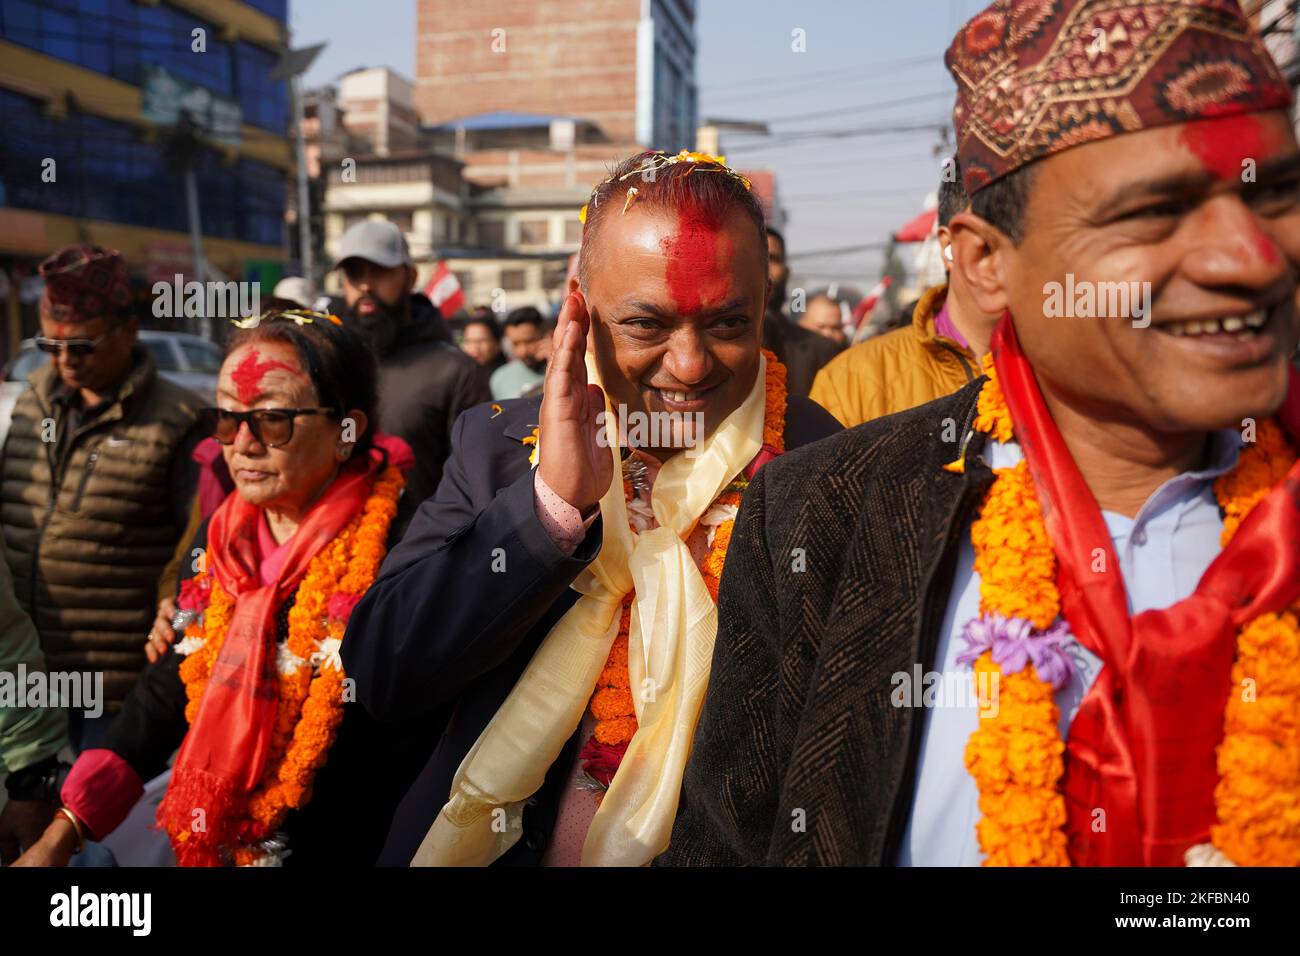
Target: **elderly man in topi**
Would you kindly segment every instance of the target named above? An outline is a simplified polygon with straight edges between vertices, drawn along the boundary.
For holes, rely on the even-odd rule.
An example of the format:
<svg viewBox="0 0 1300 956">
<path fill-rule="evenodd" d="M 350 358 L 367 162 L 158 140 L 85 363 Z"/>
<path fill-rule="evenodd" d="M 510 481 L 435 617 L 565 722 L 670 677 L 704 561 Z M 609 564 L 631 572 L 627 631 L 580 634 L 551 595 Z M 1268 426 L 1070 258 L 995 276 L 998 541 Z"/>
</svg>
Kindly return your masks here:
<svg viewBox="0 0 1300 956">
<path fill-rule="evenodd" d="M 1291 362 L 1300 332 L 1300 152 L 1290 118 L 1291 91 L 1236 1 L 999 0 L 962 28 L 946 55 L 959 92 L 953 118 L 971 208 L 951 220 L 955 263 L 981 312 L 1002 314 L 983 377 L 949 397 L 867 424 L 771 464 L 749 488 L 721 588 L 717 656 L 667 861 L 675 864 L 1096 865 L 1300 865 L 1300 679 L 1300 380 Z M 788 553 L 807 548 L 807 571 L 792 574 Z"/>
</svg>

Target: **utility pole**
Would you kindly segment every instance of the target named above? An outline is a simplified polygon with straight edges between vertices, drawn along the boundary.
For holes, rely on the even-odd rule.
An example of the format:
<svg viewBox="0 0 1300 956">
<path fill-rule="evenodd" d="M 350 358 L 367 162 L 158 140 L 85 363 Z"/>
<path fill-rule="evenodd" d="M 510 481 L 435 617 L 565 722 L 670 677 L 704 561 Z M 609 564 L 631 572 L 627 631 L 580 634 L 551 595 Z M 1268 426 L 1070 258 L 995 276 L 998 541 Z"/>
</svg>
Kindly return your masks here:
<svg viewBox="0 0 1300 956">
<path fill-rule="evenodd" d="M 305 153 L 304 110 L 301 77 L 327 45 L 323 43 L 310 47 L 284 51 L 280 61 L 270 74 L 271 80 L 288 80 L 294 104 L 296 141 L 300 259 L 303 276 L 312 287 L 316 287 L 314 274 L 314 258 L 311 234 L 311 213 Z"/>
<path fill-rule="evenodd" d="M 182 112 L 176 124 L 171 130 L 164 148 L 164 155 L 169 165 L 181 172 L 184 184 L 188 223 L 191 241 L 193 280 L 202 283 L 206 281 L 199 202 L 195 169 L 200 148 L 199 129 L 190 112 Z M 194 326 L 187 329 L 210 341 L 212 337 L 211 322 L 204 309 Z"/>
<path fill-rule="evenodd" d="M 301 268 L 304 277 L 312 288 L 316 288 L 314 276 L 314 254 L 311 229 L 311 211 L 306 163 L 304 127 L 304 107 L 301 74 L 295 74 L 291 81 L 291 91 L 295 106 L 298 203 L 299 210 L 298 219 Z"/>
</svg>

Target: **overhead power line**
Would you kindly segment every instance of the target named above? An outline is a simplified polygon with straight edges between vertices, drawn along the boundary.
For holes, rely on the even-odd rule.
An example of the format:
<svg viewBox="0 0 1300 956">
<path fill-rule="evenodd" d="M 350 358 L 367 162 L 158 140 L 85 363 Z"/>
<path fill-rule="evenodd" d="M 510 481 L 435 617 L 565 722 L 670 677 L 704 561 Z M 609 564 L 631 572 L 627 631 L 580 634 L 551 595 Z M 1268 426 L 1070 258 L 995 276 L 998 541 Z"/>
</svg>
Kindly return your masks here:
<svg viewBox="0 0 1300 956">
<path fill-rule="evenodd" d="M 739 80 L 732 80 L 719 84 L 705 84 L 700 87 L 700 92 L 728 89 L 734 89 L 749 93 L 764 86 L 783 86 L 815 80 L 823 80 L 834 77 L 851 76 L 867 77 L 889 73 L 914 66 L 935 62 L 935 57 L 929 54 L 890 61 L 862 64 L 855 66 L 792 75 L 776 76 L 771 74 Z"/>
<path fill-rule="evenodd" d="M 937 91 L 932 93 L 920 94 L 914 96 L 816 112 L 789 114 L 782 116 L 761 118 L 760 121 L 769 124 L 788 122 L 800 122 L 806 120 L 840 116 L 925 102 L 941 98 L 954 99 L 956 94 L 952 91 Z"/>
<path fill-rule="evenodd" d="M 862 252 L 881 250 L 887 248 L 890 243 L 886 242 L 871 243 L 792 253 L 787 256 L 787 260 L 817 258 Z"/>
</svg>

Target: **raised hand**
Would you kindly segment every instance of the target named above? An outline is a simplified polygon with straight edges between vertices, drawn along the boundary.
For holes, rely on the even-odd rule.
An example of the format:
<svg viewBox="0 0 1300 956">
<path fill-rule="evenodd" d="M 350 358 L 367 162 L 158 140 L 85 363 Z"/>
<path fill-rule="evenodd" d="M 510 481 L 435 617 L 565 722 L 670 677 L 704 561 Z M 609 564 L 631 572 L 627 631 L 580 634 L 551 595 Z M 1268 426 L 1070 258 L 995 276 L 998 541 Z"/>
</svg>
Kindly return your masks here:
<svg viewBox="0 0 1300 956">
<path fill-rule="evenodd" d="M 554 335 L 552 353 L 546 375 L 539 424 L 539 474 L 548 486 L 567 502 L 584 513 L 599 502 L 611 483 L 613 470 L 611 450 L 600 442 L 597 415 L 604 410 L 604 395 L 599 386 L 588 383 L 585 362 L 586 343 L 590 328 L 590 318 L 581 292 L 574 292 L 567 297 L 561 310 Z"/>
</svg>

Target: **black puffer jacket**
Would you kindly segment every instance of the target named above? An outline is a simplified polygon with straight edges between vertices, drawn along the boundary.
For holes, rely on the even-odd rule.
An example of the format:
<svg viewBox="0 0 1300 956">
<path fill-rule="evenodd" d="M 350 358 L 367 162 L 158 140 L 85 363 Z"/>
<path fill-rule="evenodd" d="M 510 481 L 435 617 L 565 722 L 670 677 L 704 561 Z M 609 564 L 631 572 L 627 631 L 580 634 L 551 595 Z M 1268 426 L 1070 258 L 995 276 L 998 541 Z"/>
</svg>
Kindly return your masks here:
<svg viewBox="0 0 1300 956">
<path fill-rule="evenodd" d="M 491 399 L 487 377 L 476 362 L 451 343 L 451 335 L 439 312 L 424 295 L 411 295 L 411 319 L 385 354 L 379 355 L 380 387 L 379 428 L 406 441 L 415 453 L 416 465 L 407 477 L 407 485 L 397 519 L 401 530 L 422 501 L 433 495 L 442 476 L 444 464 L 450 453 L 452 428 L 461 411 Z M 330 299 L 331 311 L 347 320 L 349 313 L 344 300 Z"/>
<path fill-rule="evenodd" d="M 17 598 L 38 629 L 48 665 L 52 671 L 103 672 L 105 706 L 114 713 L 147 662 L 142 648 L 156 611 L 158 579 L 173 553 L 184 528 L 185 501 L 172 479 L 197 439 L 200 398 L 159 376 L 149 351 L 137 346 L 133 367 L 109 409 L 74 428 L 58 400 L 59 375 L 51 362 L 30 375 L 31 386 L 19 396 L 0 462 L 0 523 Z M 46 441 L 48 424 L 54 424 L 53 441 Z"/>
</svg>

